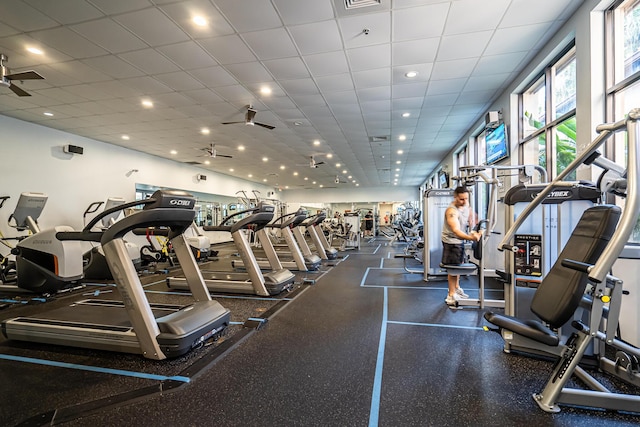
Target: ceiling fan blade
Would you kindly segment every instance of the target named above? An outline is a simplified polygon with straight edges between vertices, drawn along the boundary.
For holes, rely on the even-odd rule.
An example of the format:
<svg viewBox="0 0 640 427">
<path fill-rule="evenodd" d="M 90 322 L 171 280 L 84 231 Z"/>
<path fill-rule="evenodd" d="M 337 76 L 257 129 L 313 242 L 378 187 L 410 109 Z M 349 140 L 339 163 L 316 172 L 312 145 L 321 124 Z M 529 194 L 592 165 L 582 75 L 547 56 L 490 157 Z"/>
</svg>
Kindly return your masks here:
<svg viewBox="0 0 640 427">
<path fill-rule="evenodd" d="M 230 155 L 217 154 L 217 157 L 232 158 L 234 157 Z"/>
<path fill-rule="evenodd" d="M 323 161 L 319 161 L 321 162 L 315 162 L 315 165 L 322 165 L 326 163 Z"/>
<path fill-rule="evenodd" d="M 32 70 L 24 72 L 11 74 L 5 76 L 7 79 L 12 80 L 26 80 L 41 79 L 45 79 L 41 75 L 36 72 Z"/>
<path fill-rule="evenodd" d="M 11 90 L 17 95 L 22 97 L 27 96 L 31 96 L 31 94 L 30 94 L 14 84 L 11 84 L 9 87 L 10 91 Z"/>
<path fill-rule="evenodd" d="M 270 125 L 256 122 L 254 122 L 254 125 L 257 125 L 271 130 L 276 128 L 275 127 L 275 126 Z"/>
<path fill-rule="evenodd" d="M 232 122 L 226 122 L 220 123 L 224 125 L 233 124 L 239 124 L 244 123 L 246 122 L 239 121 L 236 121 Z"/>
</svg>

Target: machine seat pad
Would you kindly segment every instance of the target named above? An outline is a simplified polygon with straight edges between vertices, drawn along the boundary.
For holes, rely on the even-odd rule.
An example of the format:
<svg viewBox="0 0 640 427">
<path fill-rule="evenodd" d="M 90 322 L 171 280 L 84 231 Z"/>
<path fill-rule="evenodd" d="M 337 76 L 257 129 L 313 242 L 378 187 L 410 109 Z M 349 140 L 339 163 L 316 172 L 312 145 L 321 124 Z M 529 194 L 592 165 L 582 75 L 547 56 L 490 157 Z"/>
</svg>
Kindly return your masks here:
<svg viewBox="0 0 640 427">
<path fill-rule="evenodd" d="M 558 335 L 539 321 L 533 320 L 522 320 L 515 317 L 502 314 L 496 314 L 492 312 L 486 312 L 483 317 L 489 322 L 499 327 L 513 332 L 549 346 L 558 346 L 560 341 Z"/>
</svg>

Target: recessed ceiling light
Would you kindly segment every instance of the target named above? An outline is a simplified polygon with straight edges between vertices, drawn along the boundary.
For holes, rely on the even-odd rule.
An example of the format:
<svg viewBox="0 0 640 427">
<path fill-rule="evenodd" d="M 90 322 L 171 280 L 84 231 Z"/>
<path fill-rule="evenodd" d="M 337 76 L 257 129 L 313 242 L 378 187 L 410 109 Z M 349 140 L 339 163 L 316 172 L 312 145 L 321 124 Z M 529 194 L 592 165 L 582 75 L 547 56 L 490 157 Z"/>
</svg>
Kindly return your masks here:
<svg viewBox="0 0 640 427">
<path fill-rule="evenodd" d="M 295 121 L 293 124 L 295 125 L 293 126 L 301 126 L 302 124 L 303 123 L 299 121 Z"/>
<path fill-rule="evenodd" d="M 265 86 L 260 89 L 260 93 L 264 95 L 268 95 L 272 93 L 272 89 L 266 86 Z"/>
<path fill-rule="evenodd" d="M 406 135 L 402 134 L 403 135 L 399 135 L 398 139 L 401 141 L 405 141 L 406 139 Z"/>
<path fill-rule="evenodd" d="M 342 170 L 342 173 L 345 174 L 347 173 L 347 170 Z"/>
<path fill-rule="evenodd" d="M 336 167 L 338 168 L 342 166 L 341 165 L 340 163 L 336 163 Z"/>
<path fill-rule="evenodd" d="M 246 148 L 242 145 L 240 145 L 239 147 L 238 145 L 238 150 L 240 151 L 244 151 L 245 149 Z"/>
<path fill-rule="evenodd" d="M 210 133 L 210 129 L 208 128 L 202 128 L 200 132 L 201 132 L 201 134 L 205 135 L 209 135 Z"/>
<path fill-rule="evenodd" d="M 304 180 L 307 181 L 308 179 L 308 177 L 304 177 Z"/>
<path fill-rule="evenodd" d="M 313 183 L 315 186 L 316 182 L 317 181 L 312 181 L 312 185 Z"/>
<path fill-rule="evenodd" d="M 248 177 L 251 178 L 254 176 L 252 174 L 248 174 Z"/>
<path fill-rule="evenodd" d="M 234 172 L 234 169 L 232 168 L 229 169 L 230 172 Z"/>
<path fill-rule="evenodd" d="M 128 135 L 123 135 L 122 134 L 121 139 L 126 140 L 130 140 L 130 136 Z"/>
<path fill-rule="evenodd" d="M 398 150 L 397 153 L 398 155 L 402 155 L 403 154 L 403 150 Z"/>
<path fill-rule="evenodd" d="M 408 78 L 413 78 L 417 76 L 418 74 L 418 72 L 416 71 L 410 71 L 405 74 L 405 76 Z"/>
<path fill-rule="evenodd" d="M 398 161 L 397 159 L 396 164 L 401 164 L 402 163 L 399 159 Z"/>
<path fill-rule="evenodd" d="M 204 163 L 206 165 L 210 165 L 211 162 L 209 160 L 205 160 Z"/>
<path fill-rule="evenodd" d="M 318 146 L 320 145 L 320 141 L 318 140 L 314 140 L 313 143 L 314 146 Z"/>
<path fill-rule="evenodd" d="M 398 172 L 400 171 L 400 168 L 396 168 L 395 171 Z"/>
<path fill-rule="evenodd" d="M 203 27 L 207 25 L 208 23 L 205 17 L 201 16 L 197 15 L 199 16 L 195 16 L 192 18 L 192 22 L 197 25 Z"/>
<path fill-rule="evenodd" d="M 177 151 L 176 150 L 172 150 L 171 149 L 170 154 L 175 155 L 177 154 Z"/>
<path fill-rule="evenodd" d="M 395 174 L 395 177 L 399 177 L 399 174 Z"/>
<path fill-rule="evenodd" d="M 263 182 L 267 182 L 267 179 L 265 178 L 264 177 Z"/>
<path fill-rule="evenodd" d="M 359 185 L 359 183 L 356 183 L 356 187 L 360 186 Z"/>
<path fill-rule="evenodd" d="M 408 112 L 406 112 L 402 114 L 402 117 L 405 118 L 409 117 L 412 115 Z"/>
<path fill-rule="evenodd" d="M 352 175 L 350 175 L 349 174 L 348 179 L 352 179 Z"/>
<path fill-rule="evenodd" d="M 50 117 L 54 116 L 54 114 L 50 112 L 44 112 L 43 114 L 46 116 Z"/>
<path fill-rule="evenodd" d="M 282 170 L 284 170 L 286 168 L 285 165 L 281 165 L 280 168 Z"/>
<path fill-rule="evenodd" d="M 28 51 L 31 53 L 38 55 L 41 55 L 45 53 L 41 50 L 37 48 L 33 47 L 28 47 L 27 50 Z"/>
<path fill-rule="evenodd" d="M 264 162 L 268 162 L 268 158 L 267 157 L 263 157 L 262 160 Z"/>
<path fill-rule="evenodd" d="M 298 172 L 293 172 L 294 177 L 295 176 L 298 176 Z"/>
<path fill-rule="evenodd" d="M 320 184 L 319 187 L 322 188 L 325 186 L 322 184 Z"/>
<path fill-rule="evenodd" d="M 149 100 L 142 100 L 141 102 L 143 106 L 149 108 L 153 107 L 153 102 Z"/>
<path fill-rule="evenodd" d="M 330 159 L 331 158 L 333 157 L 333 154 L 331 153 L 329 153 L 325 156 Z"/>
</svg>

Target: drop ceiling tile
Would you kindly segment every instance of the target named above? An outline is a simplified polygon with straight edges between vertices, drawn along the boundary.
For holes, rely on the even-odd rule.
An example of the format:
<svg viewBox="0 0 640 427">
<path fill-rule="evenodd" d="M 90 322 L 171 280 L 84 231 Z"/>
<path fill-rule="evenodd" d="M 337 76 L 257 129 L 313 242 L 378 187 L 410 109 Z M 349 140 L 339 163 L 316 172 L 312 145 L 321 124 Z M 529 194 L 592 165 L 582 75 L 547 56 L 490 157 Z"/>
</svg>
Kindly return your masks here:
<svg viewBox="0 0 640 427">
<path fill-rule="evenodd" d="M 505 14 L 500 24 L 501 28 L 511 27 L 550 22 L 562 14 L 565 8 L 567 8 L 571 2 L 570 0 L 538 0 L 534 2 L 523 0 L 512 0 L 510 5 Z"/>
<path fill-rule="evenodd" d="M 504 15 L 512 0 L 483 0 L 481 3 L 476 0 L 460 0 L 451 2 L 451 7 L 445 24 L 444 35 L 450 35 L 477 32 L 485 30 L 492 30 L 497 27 Z"/>
<path fill-rule="evenodd" d="M 334 20 L 289 27 L 294 41 L 303 55 L 308 55 L 339 50 L 343 49 L 342 40 L 338 28 Z M 320 38 L 318 35 L 322 35 Z"/>
<path fill-rule="evenodd" d="M 138 93 L 146 95 L 154 95 L 152 94 L 171 92 L 171 89 L 154 78 L 144 76 L 146 77 L 135 77 L 121 80 L 121 83 L 134 89 Z"/>
<path fill-rule="evenodd" d="M 89 3 L 84 1 L 72 0 L 57 0 L 54 2 L 46 0 L 24 0 L 29 4 L 62 24 L 70 24 L 98 18 L 104 16 L 101 12 Z"/>
<path fill-rule="evenodd" d="M 239 85 L 231 85 L 233 86 L 216 87 L 214 91 L 228 101 L 239 101 L 245 104 L 252 104 L 254 96 L 243 87 Z"/>
<path fill-rule="evenodd" d="M 15 28 L 23 32 L 29 32 L 58 26 L 57 22 L 35 8 L 21 1 L 13 0 L 4 0 L 0 2 L 0 16 L 4 22 L 11 23 L 11 27 Z"/>
<path fill-rule="evenodd" d="M 511 73 L 496 73 L 496 74 L 484 76 L 470 77 L 465 87 L 465 91 L 471 91 L 488 90 L 490 89 L 497 90 L 501 88 L 506 87 L 509 82 L 508 78 L 510 77 Z"/>
<path fill-rule="evenodd" d="M 484 56 L 480 58 L 473 72 L 474 76 L 488 75 L 492 74 L 497 70 L 504 72 L 510 72 L 518 70 L 520 66 L 527 54 L 527 52 L 515 52 L 513 53 L 497 55 Z"/>
<path fill-rule="evenodd" d="M 130 64 L 115 56 L 108 55 L 94 58 L 83 59 L 81 62 L 88 66 L 100 71 L 113 78 L 118 79 L 134 77 L 143 75 L 143 72 Z"/>
<path fill-rule="evenodd" d="M 134 34 L 151 46 L 158 45 L 172 44 L 188 40 L 188 35 L 177 26 L 158 9 L 146 9 L 115 16 L 114 19 Z"/>
<path fill-rule="evenodd" d="M 166 85 L 172 89 L 176 91 L 185 91 L 199 89 L 204 89 L 204 85 L 197 80 L 192 77 L 187 73 L 182 71 L 172 73 L 160 74 L 155 75 L 155 78 Z"/>
<path fill-rule="evenodd" d="M 376 101 L 383 100 L 389 100 L 391 96 L 391 89 L 388 85 L 383 87 L 378 87 L 365 89 L 361 89 L 357 90 L 358 99 L 362 102 Z"/>
<path fill-rule="evenodd" d="M 185 33 L 195 39 L 209 38 L 214 37 L 233 34 L 235 31 L 228 22 L 216 8 L 207 0 L 188 0 L 186 1 L 173 2 L 170 4 L 163 5 L 159 8 L 179 25 Z M 207 25 L 203 27 L 194 24 L 192 20 L 195 15 L 204 17 L 207 21 Z"/>
<path fill-rule="evenodd" d="M 335 75 L 315 78 L 318 86 L 322 92 L 340 92 L 354 89 L 354 84 L 350 74 L 342 74 L 338 75 Z"/>
<path fill-rule="evenodd" d="M 152 5 L 149 0 L 92 0 L 93 4 L 102 11 L 107 14 L 116 14 L 123 13 L 146 8 Z"/>
<path fill-rule="evenodd" d="M 229 86 L 239 83 L 236 79 L 222 67 L 218 66 L 201 69 L 193 70 L 189 73 L 208 87 L 212 88 L 222 86 Z"/>
<path fill-rule="evenodd" d="M 310 77 L 309 73 L 303 61 L 297 57 L 293 57 L 291 58 L 276 59 L 269 61 L 265 61 L 264 64 L 271 73 L 276 79 L 289 79 L 306 78 Z"/>
<path fill-rule="evenodd" d="M 347 105 L 349 108 L 354 109 L 352 108 L 358 109 L 358 101 L 356 93 L 353 89 L 348 91 L 334 92 L 329 92 L 325 93 L 325 97 L 328 103 L 333 107 L 340 105 Z"/>
<path fill-rule="evenodd" d="M 453 93 L 460 93 L 467 82 L 469 78 L 463 78 L 454 79 L 438 80 L 433 80 L 429 82 L 429 86 L 427 91 L 427 95 L 437 95 Z"/>
<path fill-rule="evenodd" d="M 233 27 L 240 32 L 247 32 L 279 27 L 283 25 L 277 13 L 271 3 L 260 0 L 243 0 L 241 3 L 236 0 L 216 0 L 216 4 Z"/>
<path fill-rule="evenodd" d="M 250 63 L 236 64 L 231 64 L 226 67 L 229 72 L 239 81 L 246 83 L 257 83 L 274 80 L 273 78 L 263 65 L 258 62 L 248 62 Z"/>
<path fill-rule="evenodd" d="M 398 98 L 408 98 L 423 97 L 427 89 L 428 83 L 426 82 L 415 82 L 417 83 L 398 84 L 392 86 L 392 92 L 394 101 Z"/>
<path fill-rule="evenodd" d="M 167 73 L 179 70 L 179 67 L 157 51 L 153 49 L 143 49 L 138 51 L 123 53 L 119 55 L 120 58 L 128 62 L 137 68 L 143 71 L 147 74 L 158 74 Z"/>
<path fill-rule="evenodd" d="M 413 113 L 412 110 L 420 110 L 423 104 L 424 97 L 422 96 L 425 95 L 417 91 L 412 91 L 414 97 L 408 97 L 400 98 L 394 97 L 392 100 L 392 108 L 394 111 L 403 110 L 407 110 Z M 395 85 L 393 89 L 395 92 Z M 424 90 L 426 91 L 426 86 Z"/>
<path fill-rule="evenodd" d="M 441 36 L 444 26 L 450 2 L 438 4 L 394 10 L 392 13 L 393 25 L 393 42 L 417 39 L 421 39 Z"/>
<path fill-rule="evenodd" d="M 57 27 L 57 28 L 30 33 L 33 38 L 40 41 L 48 46 L 52 47 L 65 54 L 75 58 L 82 58 L 93 57 L 107 54 L 108 52 L 85 38 L 65 27 Z"/>
<path fill-rule="evenodd" d="M 326 20 L 334 18 L 334 13 L 330 2 L 324 1 L 318 1 L 306 2 L 298 0 L 273 0 L 279 14 L 286 25 L 295 25 Z"/>
<path fill-rule="evenodd" d="M 347 50 L 347 56 L 349 60 L 350 67 L 352 71 L 359 71 L 386 67 L 391 65 L 391 48 L 390 44 L 380 44 L 382 45 L 370 46 Z"/>
<path fill-rule="evenodd" d="M 432 76 L 433 63 L 425 63 L 423 64 L 416 64 L 400 66 L 393 66 L 393 84 L 411 84 L 417 82 L 425 82 L 429 80 Z M 407 77 L 406 73 L 410 71 L 419 73 L 415 77 L 411 78 Z"/>
<path fill-rule="evenodd" d="M 474 33 L 446 36 L 442 37 L 439 50 L 437 56 L 437 61 L 443 61 L 469 58 L 480 57 L 487 45 L 494 31 L 485 31 Z"/>
<path fill-rule="evenodd" d="M 339 24 L 344 42 L 346 48 L 355 48 L 359 47 L 386 43 L 390 43 L 391 25 L 391 13 L 388 11 L 380 13 L 371 13 L 360 15 L 356 15 L 339 19 Z M 368 29 L 368 34 L 365 33 L 364 29 Z"/>
<path fill-rule="evenodd" d="M 148 47 L 145 43 L 136 36 L 132 34 L 110 18 L 106 18 L 73 25 L 69 28 L 79 33 L 94 43 L 112 53 L 119 53 Z"/>
<path fill-rule="evenodd" d="M 287 31 L 283 28 L 276 28 L 267 30 L 248 33 L 244 34 L 243 36 L 247 44 L 255 53 L 258 58 L 262 60 L 266 60 L 296 56 L 298 54 L 297 49 Z"/>
<path fill-rule="evenodd" d="M 391 81 L 391 71 L 389 67 L 372 70 L 362 71 L 353 73 L 353 77 L 356 88 L 367 88 L 381 86 L 388 86 Z"/>
<path fill-rule="evenodd" d="M 524 46 L 534 47 L 539 40 L 544 36 L 548 29 L 548 24 L 536 24 L 509 28 L 503 28 L 496 30 L 494 35 L 489 43 L 484 55 L 493 55 L 518 52 L 522 51 Z"/>
<path fill-rule="evenodd" d="M 478 60 L 478 58 L 471 58 L 469 59 L 464 59 L 448 61 L 439 61 L 434 64 L 431 79 L 438 80 L 456 78 L 463 78 L 470 75 Z"/>
<path fill-rule="evenodd" d="M 184 91 L 183 94 L 188 97 L 200 104 L 213 104 L 223 102 L 222 98 L 210 89 L 197 89 L 199 90 Z"/>
<path fill-rule="evenodd" d="M 193 41 L 189 41 L 156 48 L 157 50 L 174 62 L 183 70 L 190 70 L 215 66 L 217 63 L 206 51 Z"/>
<path fill-rule="evenodd" d="M 217 37 L 208 39 L 204 39 L 199 42 L 205 50 L 209 52 L 220 64 L 231 64 L 248 62 L 257 60 L 255 56 L 243 41 L 236 35 L 231 35 L 229 36 Z"/>
<path fill-rule="evenodd" d="M 61 63 L 51 64 L 51 67 L 73 78 L 78 82 L 89 83 L 109 80 L 109 76 L 103 73 L 99 70 L 93 68 L 79 61 L 70 61 Z"/>
<path fill-rule="evenodd" d="M 313 80 L 309 79 L 296 79 L 294 80 L 284 80 L 280 82 L 282 86 L 286 91 L 292 95 L 310 95 L 319 93 L 318 89 Z"/>
<path fill-rule="evenodd" d="M 317 76 L 322 76 L 345 73 L 350 72 L 349 67 L 344 51 L 336 51 L 331 52 L 305 56 L 304 59 L 312 75 Z"/>
<path fill-rule="evenodd" d="M 439 37 L 435 38 L 431 38 L 392 43 L 392 62 L 393 66 L 399 66 L 423 63 L 429 63 L 434 61 L 437 53 L 440 41 Z"/>
</svg>

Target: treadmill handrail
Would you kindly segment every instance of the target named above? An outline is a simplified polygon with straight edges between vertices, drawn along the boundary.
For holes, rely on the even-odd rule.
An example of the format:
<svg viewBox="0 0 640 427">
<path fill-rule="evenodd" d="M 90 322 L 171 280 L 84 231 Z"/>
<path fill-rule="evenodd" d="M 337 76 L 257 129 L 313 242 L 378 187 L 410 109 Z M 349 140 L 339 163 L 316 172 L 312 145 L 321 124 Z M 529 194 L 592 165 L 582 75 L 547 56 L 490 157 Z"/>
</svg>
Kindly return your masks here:
<svg viewBox="0 0 640 427">
<path fill-rule="evenodd" d="M 196 211 L 191 209 L 163 208 L 157 208 L 149 210 L 137 212 L 121 220 L 114 224 L 108 229 L 104 231 L 101 241 L 102 245 L 112 240 L 122 238 L 127 233 L 137 228 L 158 227 L 167 227 L 171 230 L 168 236 L 169 240 L 182 233 L 190 226 L 196 215 Z"/>
</svg>

